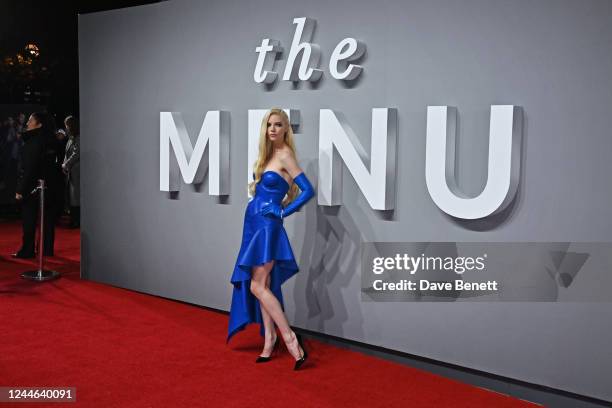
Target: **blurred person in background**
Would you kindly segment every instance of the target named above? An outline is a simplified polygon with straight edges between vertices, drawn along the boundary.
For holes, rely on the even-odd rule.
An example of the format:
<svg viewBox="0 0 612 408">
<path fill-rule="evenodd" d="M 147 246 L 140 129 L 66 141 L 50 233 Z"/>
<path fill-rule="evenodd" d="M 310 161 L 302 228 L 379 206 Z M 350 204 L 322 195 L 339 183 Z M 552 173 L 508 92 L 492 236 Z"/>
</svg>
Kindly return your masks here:
<svg viewBox="0 0 612 408">
<path fill-rule="evenodd" d="M 68 135 L 64 129 L 57 129 L 55 134 L 58 145 L 58 152 L 57 161 L 59 165 L 58 168 L 60 173 L 59 177 L 61 180 L 61 191 L 58 192 L 58 215 L 57 213 L 58 220 L 64 214 L 68 214 L 69 212 L 66 204 L 69 202 L 67 181 L 68 183 L 67 175 L 64 173 L 62 165 L 65 157 L 65 152 L 68 139 Z"/>
<path fill-rule="evenodd" d="M 12 148 L 12 143 L 9 143 L 9 133 L 12 127 L 11 124 L 13 118 L 9 118 L 3 119 L 0 125 L 0 190 L 6 189 L 6 181 L 11 154 Z"/>
<path fill-rule="evenodd" d="M 65 153 L 65 157 L 61 168 L 68 177 L 69 200 L 71 220 L 70 227 L 75 228 L 80 227 L 80 136 L 79 123 L 77 118 L 73 116 L 68 116 L 64 122 L 69 139 L 66 145 Z"/>
</svg>

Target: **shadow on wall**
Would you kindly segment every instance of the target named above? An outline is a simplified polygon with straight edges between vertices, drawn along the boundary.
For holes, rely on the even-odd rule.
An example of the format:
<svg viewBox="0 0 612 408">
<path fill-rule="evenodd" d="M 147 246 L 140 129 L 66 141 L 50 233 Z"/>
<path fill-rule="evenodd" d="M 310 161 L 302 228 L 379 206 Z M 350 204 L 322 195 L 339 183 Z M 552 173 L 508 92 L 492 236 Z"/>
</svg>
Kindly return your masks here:
<svg viewBox="0 0 612 408">
<path fill-rule="evenodd" d="M 347 294 L 343 289 L 349 287 L 352 279 L 357 279 L 357 289 L 359 289 L 359 274 L 361 258 L 361 244 L 365 237 L 373 237 L 373 231 L 370 225 L 366 222 L 367 218 L 363 213 L 355 217 L 354 211 L 360 211 L 359 206 L 353 206 L 350 212 L 344 208 L 340 217 L 340 206 L 328 207 L 308 204 L 305 208 L 305 227 L 302 251 L 299 257 L 299 263 L 302 273 L 297 274 L 297 281 L 294 287 L 294 297 L 297 305 L 306 305 L 306 325 L 308 329 L 340 336 L 344 335 L 343 325 L 349 320 L 346 301 L 354 296 L 357 305 L 361 305 L 361 294 L 359 290 Z M 354 327 L 363 327 L 363 315 L 360 308 L 351 308 L 351 319 L 358 322 Z M 306 174 L 316 174 L 317 169 L 316 161 L 312 160 L 306 166 Z M 363 337 L 363 333 L 351 333 L 352 336 Z M 305 315 L 300 313 L 298 319 Z M 360 220 L 358 225 L 356 219 Z"/>
</svg>

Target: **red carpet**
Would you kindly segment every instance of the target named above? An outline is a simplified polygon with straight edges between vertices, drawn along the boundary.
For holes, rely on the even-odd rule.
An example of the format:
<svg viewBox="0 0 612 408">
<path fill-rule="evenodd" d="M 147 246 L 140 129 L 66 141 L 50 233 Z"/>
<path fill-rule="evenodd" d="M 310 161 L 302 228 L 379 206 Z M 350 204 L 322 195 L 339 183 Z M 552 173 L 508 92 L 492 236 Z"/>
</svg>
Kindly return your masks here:
<svg viewBox="0 0 612 408">
<path fill-rule="evenodd" d="M 13 260 L 9 254 L 19 247 L 20 234 L 19 223 L 2 223 L 0 230 L 0 386 L 71 386 L 77 388 L 77 403 L 0 403 L 0 407 L 8 406 L 159 407 L 241 407 L 258 405 L 265 407 L 533 407 L 537 405 L 431 374 L 423 371 L 310 340 L 305 341 L 311 357 L 302 371 L 292 372 L 293 360 L 284 347 L 274 360 L 265 364 L 253 363 L 261 348 L 257 325 L 253 325 L 233 338 L 230 345 L 226 346 L 227 315 L 184 304 L 79 279 L 79 230 L 57 229 L 56 256 L 48 259 L 47 268 L 59 271 L 64 275 L 57 281 L 39 283 L 23 280 L 18 276 L 23 270 L 36 269 L 35 262 Z"/>
</svg>

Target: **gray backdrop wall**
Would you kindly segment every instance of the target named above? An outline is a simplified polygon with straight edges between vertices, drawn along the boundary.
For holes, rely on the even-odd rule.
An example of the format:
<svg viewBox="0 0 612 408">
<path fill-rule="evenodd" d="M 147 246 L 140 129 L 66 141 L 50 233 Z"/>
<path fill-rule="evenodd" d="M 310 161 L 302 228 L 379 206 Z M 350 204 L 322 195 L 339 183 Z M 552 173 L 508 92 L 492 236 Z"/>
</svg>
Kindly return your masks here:
<svg viewBox="0 0 612 408">
<path fill-rule="evenodd" d="M 82 274 L 84 278 L 228 311 L 231 292 L 230 276 L 240 243 L 246 196 L 247 110 L 277 106 L 301 110 L 301 121 L 297 141 L 299 160 L 311 180 L 317 181 L 318 111 L 325 107 L 344 113 L 364 146 L 369 146 L 372 107 L 398 108 L 398 179 L 396 211 L 382 216 L 371 209 L 345 169 L 344 205 L 335 211 L 318 207 L 315 199 L 285 223 L 302 271 L 283 287 L 289 321 L 299 327 L 604 399 L 612 399 L 610 379 L 612 332 L 610 303 L 514 302 L 386 303 L 361 301 L 359 247 L 363 241 L 432 241 L 612 241 L 611 173 L 612 61 L 612 4 L 608 1 L 515 0 L 345 1 L 177 1 L 79 16 L 79 40 L 82 137 Z M 484 223 L 459 223 L 438 210 L 426 191 L 424 169 L 426 105 L 449 105 L 458 107 L 458 171 L 461 188 L 476 196 L 485 184 L 489 110 L 492 103 L 522 105 L 525 115 L 522 176 L 518 194 L 509 211 Z M 159 112 L 182 111 L 190 135 L 195 138 L 207 110 L 229 110 L 231 117 L 231 194 L 225 201 L 209 196 L 207 182 L 199 188 L 185 185 L 173 200 L 159 190 Z M 305 16 L 318 20 L 313 41 L 321 46 L 324 77 L 317 86 L 280 81 L 269 91 L 254 83 L 255 47 L 266 37 L 278 39 L 288 52 L 293 32 L 292 18 Z M 351 35 L 367 44 L 363 76 L 350 88 L 331 77 L 326 66 L 335 44 Z M 595 279 L 575 282 L 594 290 L 603 284 Z M 283 72 L 286 54 L 275 65 Z"/>
</svg>

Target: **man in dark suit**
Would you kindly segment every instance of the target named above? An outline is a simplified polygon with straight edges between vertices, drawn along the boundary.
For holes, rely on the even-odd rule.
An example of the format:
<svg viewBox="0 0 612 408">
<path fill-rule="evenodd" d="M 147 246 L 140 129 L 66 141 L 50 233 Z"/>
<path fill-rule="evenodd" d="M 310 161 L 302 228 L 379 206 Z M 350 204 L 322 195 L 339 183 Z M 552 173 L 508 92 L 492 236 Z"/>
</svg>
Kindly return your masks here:
<svg viewBox="0 0 612 408">
<path fill-rule="evenodd" d="M 36 223 L 39 204 L 38 195 L 31 193 L 37 187 L 39 178 L 45 180 L 45 212 L 43 234 L 43 255 L 48 256 L 53 256 L 54 248 L 54 237 L 57 207 L 56 194 L 61 182 L 58 178 L 57 143 L 54 134 L 54 128 L 52 118 L 46 113 L 32 113 L 26 125 L 26 130 L 22 136 L 24 142 L 19 163 L 15 198 L 22 205 L 22 219 L 23 233 L 22 248 L 12 257 L 21 258 L 33 258 L 35 254 L 35 239 Z"/>
</svg>

